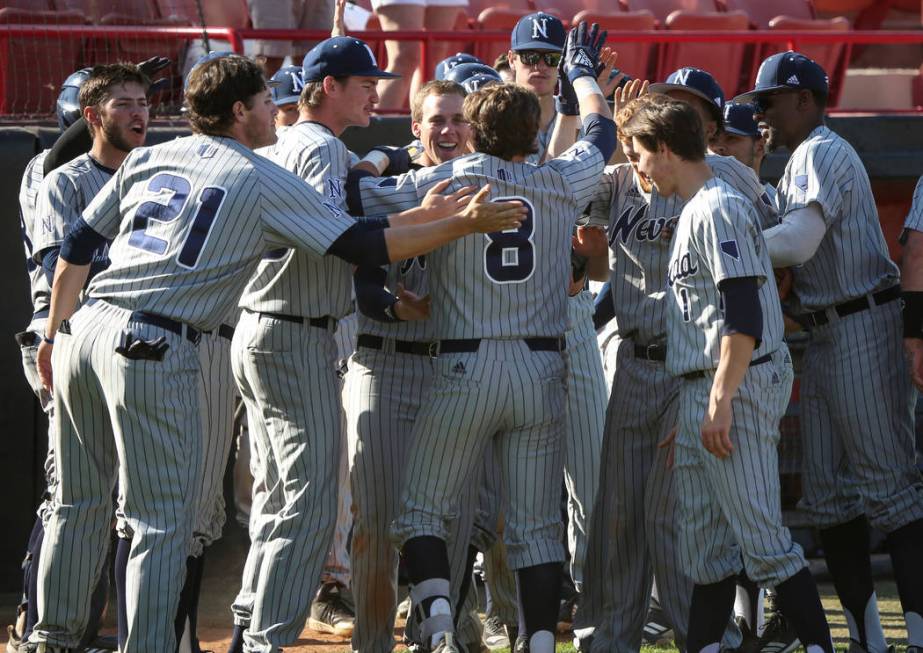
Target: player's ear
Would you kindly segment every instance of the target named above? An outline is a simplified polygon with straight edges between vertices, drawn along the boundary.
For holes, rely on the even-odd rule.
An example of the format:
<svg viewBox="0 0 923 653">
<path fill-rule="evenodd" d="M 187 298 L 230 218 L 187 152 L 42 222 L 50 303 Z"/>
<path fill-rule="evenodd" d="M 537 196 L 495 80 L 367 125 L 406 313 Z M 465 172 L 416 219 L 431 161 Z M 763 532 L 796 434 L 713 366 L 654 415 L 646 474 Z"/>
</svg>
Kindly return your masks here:
<svg viewBox="0 0 923 653">
<path fill-rule="evenodd" d="M 324 92 L 326 95 L 330 95 L 336 91 L 338 87 L 338 83 L 336 79 L 332 76 L 327 76 L 323 77 L 322 83 Z"/>
<path fill-rule="evenodd" d="M 88 125 L 99 126 L 101 122 L 100 113 L 97 106 L 94 105 L 88 106 L 83 109 L 82 113 L 85 120 Z"/>
<path fill-rule="evenodd" d="M 420 124 L 418 121 L 412 120 L 411 125 L 411 129 L 412 133 L 415 138 L 420 138 L 421 129 L 420 128 Z"/>
<path fill-rule="evenodd" d="M 245 113 L 247 109 L 246 105 L 243 101 L 237 100 L 232 106 L 231 111 L 236 121 L 241 122 L 245 122 Z"/>
</svg>

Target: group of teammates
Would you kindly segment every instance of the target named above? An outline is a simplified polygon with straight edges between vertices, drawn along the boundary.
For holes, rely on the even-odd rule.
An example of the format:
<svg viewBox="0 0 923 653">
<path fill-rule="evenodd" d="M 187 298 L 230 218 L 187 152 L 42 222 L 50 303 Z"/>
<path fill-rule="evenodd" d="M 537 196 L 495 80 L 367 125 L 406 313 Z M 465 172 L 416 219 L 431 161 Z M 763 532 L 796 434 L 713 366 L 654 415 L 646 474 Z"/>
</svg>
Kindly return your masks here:
<svg viewBox="0 0 923 653">
<path fill-rule="evenodd" d="M 367 124 L 381 73 L 365 45 L 353 39 L 328 40 L 305 58 L 297 124 L 264 153 L 318 191 L 259 170 L 270 167 L 237 145 L 204 135 L 143 151 L 82 217 L 102 183 L 79 181 L 83 200 L 65 197 L 58 237 L 36 211 L 30 250 L 49 276 L 63 260 L 50 325 L 68 316 L 107 234 L 117 235 L 109 256 L 117 266 L 94 279 L 86 304 L 57 337 L 87 344 L 55 355 L 59 431 L 58 467 L 35 586 L 42 606 L 32 641 L 74 647 L 84 633 L 112 510 L 113 461 L 120 465 L 117 559 L 128 582 L 120 600 L 122 650 L 171 649 L 184 560 L 194 560 L 213 516 L 215 477 L 191 463 L 198 456 L 219 470 L 227 454 L 185 432 L 196 393 L 172 388 L 175 406 L 138 388 L 196 369 L 158 366 L 192 343 L 209 363 L 207 329 L 222 335 L 217 297 L 242 308 L 230 357 L 250 422 L 254 483 L 250 553 L 234 611 L 236 650 L 275 650 L 299 634 L 335 523 L 340 414 L 332 329 L 349 311 L 354 284 L 361 332 L 344 387 L 355 522 L 352 555 L 356 651 L 390 650 L 396 590 L 396 542 L 407 563 L 419 640 L 425 649 L 471 648 L 453 637 L 473 549 L 490 549 L 501 515 L 508 562 L 518 575 L 520 646 L 538 652 L 552 647 L 564 550 L 558 506 L 563 469 L 569 497 L 571 574 L 582 595 L 578 623 L 596 628 L 591 650 L 638 649 L 653 571 L 674 635 L 691 650 L 740 641 L 725 605 L 742 570 L 756 583 L 776 587 L 778 603 L 805 643 L 829 650 L 829 635 L 800 551 L 781 526 L 774 446 L 791 379 L 769 260 L 776 267 L 796 266 L 793 288 L 822 356 L 815 373 L 875 363 L 857 376 L 816 380 L 812 439 L 820 460 L 807 460 L 805 503 L 819 515 L 827 558 L 857 647 L 884 650 L 869 572 L 865 513 L 888 534 L 912 645 L 920 645 L 919 563 L 907 553 L 919 545 L 919 476 L 913 476 L 909 377 L 879 321 L 895 320 L 897 270 L 887 259 L 867 179 L 854 152 L 822 126 L 826 79 L 815 63 L 792 53 L 769 59 L 761 69 L 755 100 L 774 140 L 795 150 L 775 204 L 746 166 L 698 152 L 708 140 L 719 151 L 760 141 L 732 103 L 724 111 L 745 133 L 721 130 L 723 95 L 707 73 L 684 68 L 655 90 L 673 97 L 619 90 L 619 138 L 631 163 L 602 170 L 615 147 L 594 77 L 603 51 L 596 33 L 575 32 L 568 43 L 557 19 L 537 13 L 516 26 L 509 58 L 515 84 L 472 94 L 447 83 L 430 85 L 414 101 L 415 148 L 375 150 L 350 173 L 350 155 L 338 137 L 347 126 Z M 266 98 L 242 59 L 215 56 L 190 75 L 188 101 L 196 132 L 233 137 L 245 146 L 268 145 Z M 223 233 L 218 216 L 242 184 L 217 183 L 242 168 L 272 187 L 257 205 L 224 209 L 266 224 L 265 256 L 251 237 L 242 272 L 240 228 Z M 113 84 L 134 90 L 135 113 L 122 126 L 127 143 L 100 129 L 119 157 L 92 150 L 72 176 L 115 170 L 145 132 L 145 75 Z M 582 264 L 597 278 L 609 278 L 616 320 L 604 352 L 611 386 L 605 439 L 606 383 L 592 325 L 592 300 L 583 287 Z M 492 215 L 481 201 L 468 207 L 477 216 L 397 229 L 382 242 L 381 226 L 420 223 L 462 210 L 472 188 L 490 181 L 492 198 L 515 198 L 527 211 Z M 471 219 L 516 221 L 515 229 L 471 237 L 415 257 L 470 229 Z M 568 264 L 573 219 L 587 208 L 610 237 L 582 228 L 573 244 L 576 274 Z M 310 205 L 332 222 L 306 236 L 289 223 Z M 80 570 L 62 559 L 75 532 L 93 546 Z M 845 386 L 872 406 L 833 413 L 828 405 Z M 656 447 L 677 427 L 675 473 L 668 472 Z M 343 215 L 347 198 L 352 214 L 391 214 L 350 227 Z M 109 337 L 77 328 L 94 316 L 107 320 Z M 844 251 L 868 279 L 843 280 Z M 836 289 L 818 299 L 817 276 L 825 272 Z M 56 329 L 34 322 L 29 331 L 53 342 Z M 605 460 L 600 510 L 593 510 L 601 458 Z M 358 269 L 317 255 L 327 250 L 348 256 Z M 253 101 L 228 81 L 246 76 Z M 735 397 L 733 446 L 727 439 L 731 396 Z M 881 435 L 875 444 L 848 441 L 872 430 Z M 832 161 L 844 179 L 827 189 Z M 220 381 L 200 388 L 202 399 L 222 389 Z M 411 249 L 401 235 L 430 238 Z M 307 242 L 315 256 L 284 248 Z M 562 90 L 553 96 L 563 51 Z M 855 361 L 860 336 L 869 356 Z M 910 333 L 917 313 L 908 294 Z M 586 136 L 570 148 L 581 122 Z M 379 267 L 386 254 L 403 263 Z"/>
</svg>

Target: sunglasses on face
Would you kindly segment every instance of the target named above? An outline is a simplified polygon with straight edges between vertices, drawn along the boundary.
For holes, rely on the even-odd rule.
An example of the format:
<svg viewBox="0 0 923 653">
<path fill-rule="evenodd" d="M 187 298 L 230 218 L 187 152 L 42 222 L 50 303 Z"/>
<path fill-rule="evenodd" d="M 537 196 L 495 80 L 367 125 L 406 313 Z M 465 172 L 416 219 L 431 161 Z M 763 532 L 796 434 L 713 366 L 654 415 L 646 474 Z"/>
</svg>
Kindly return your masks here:
<svg viewBox="0 0 923 653">
<path fill-rule="evenodd" d="M 763 94 L 757 95 L 752 102 L 755 108 L 757 113 L 763 113 L 772 107 L 774 102 L 774 99 L 781 95 L 799 92 L 797 89 L 783 89 Z"/>
<path fill-rule="evenodd" d="M 562 57 L 561 53 L 553 52 L 527 51 L 519 51 L 515 53 L 519 59 L 527 66 L 536 66 L 540 61 L 544 61 L 545 65 L 549 67 L 556 68 L 560 62 Z"/>
</svg>

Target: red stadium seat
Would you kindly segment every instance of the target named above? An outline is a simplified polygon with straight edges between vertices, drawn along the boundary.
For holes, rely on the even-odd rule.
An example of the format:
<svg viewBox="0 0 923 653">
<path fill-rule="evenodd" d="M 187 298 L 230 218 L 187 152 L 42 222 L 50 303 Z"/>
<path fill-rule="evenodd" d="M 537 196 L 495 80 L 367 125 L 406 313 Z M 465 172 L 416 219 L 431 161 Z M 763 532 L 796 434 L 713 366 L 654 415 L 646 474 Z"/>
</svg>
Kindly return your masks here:
<svg viewBox="0 0 923 653">
<path fill-rule="evenodd" d="M 531 0 L 469 0 L 468 4 L 467 11 L 470 16 L 477 17 L 484 11 L 491 8 L 521 11 L 525 13 L 529 13 L 535 10 L 535 6 Z"/>
<path fill-rule="evenodd" d="M 490 8 L 481 12 L 477 21 L 477 28 L 481 30 L 498 30 L 511 32 L 520 18 L 530 13 L 529 9 L 516 10 L 497 8 Z M 510 45 L 509 40 L 501 42 L 477 42 L 474 54 L 484 62 L 492 63 L 500 53 L 507 52 Z"/>
<path fill-rule="evenodd" d="M 618 52 L 616 66 L 632 77 L 648 80 L 654 73 L 653 69 L 655 48 L 653 43 L 620 43 L 616 32 L 637 32 L 654 30 L 658 24 L 651 11 L 643 10 L 632 12 L 597 13 L 583 10 L 573 17 L 574 25 L 582 20 L 599 25 L 610 32 L 607 44 Z"/>
<path fill-rule="evenodd" d="M 662 81 L 672 72 L 682 67 L 690 66 L 700 68 L 712 74 L 725 93 L 725 97 L 731 97 L 744 85 L 741 80 L 745 49 L 745 43 L 696 43 L 669 43 L 661 48 L 660 62 L 658 68 L 657 81 Z M 696 14 L 683 11 L 674 11 L 666 20 L 667 30 L 686 31 L 747 31 L 749 24 L 749 17 L 742 12 Z"/>
<path fill-rule="evenodd" d="M 850 54 L 850 46 L 842 43 L 826 44 L 797 44 L 797 31 L 826 31 L 843 32 L 851 30 L 849 20 L 844 17 L 825 19 L 806 20 L 791 18 L 787 16 L 780 16 L 769 22 L 769 30 L 791 33 L 796 49 L 821 65 L 828 74 L 830 87 L 829 104 L 835 106 L 839 98 Z M 762 59 L 786 48 L 773 45 L 764 47 Z"/>
<path fill-rule="evenodd" d="M 742 11 L 749 16 L 751 27 L 761 30 L 767 29 L 771 20 L 779 16 L 785 16 L 793 18 L 810 20 L 815 18 L 814 8 L 809 0 L 775 0 L 771 2 L 766 2 L 762 0 L 717 0 L 724 11 Z"/>
<path fill-rule="evenodd" d="M 0 9 L 10 8 L 11 9 L 19 9 L 33 11 L 50 11 L 55 9 L 50 0 L 0 0 Z"/>
<path fill-rule="evenodd" d="M 536 9 L 559 17 L 566 23 L 572 19 L 576 14 L 588 8 L 587 3 L 583 0 L 535 0 L 535 5 Z"/>
<path fill-rule="evenodd" d="M 665 24 L 666 20 L 673 12 L 678 11 L 699 14 L 717 11 L 715 0 L 618 0 L 623 8 L 628 11 L 649 10 L 661 24 Z"/>
<path fill-rule="evenodd" d="M 822 13 L 847 13 L 861 11 L 875 4 L 879 0 L 814 0 L 813 3 L 815 10 Z"/>
<path fill-rule="evenodd" d="M 76 70 L 81 43 L 79 39 L 51 39 L 5 36 L 0 27 L 0 114 L 52 114 L 59 87 L 66 77 Z M 86 25 L 85 15 L 75 11 L 33 11 L 7 7 L 0 9 L 0 25 L 33 24 L 58 25 Z"/>
</svg>

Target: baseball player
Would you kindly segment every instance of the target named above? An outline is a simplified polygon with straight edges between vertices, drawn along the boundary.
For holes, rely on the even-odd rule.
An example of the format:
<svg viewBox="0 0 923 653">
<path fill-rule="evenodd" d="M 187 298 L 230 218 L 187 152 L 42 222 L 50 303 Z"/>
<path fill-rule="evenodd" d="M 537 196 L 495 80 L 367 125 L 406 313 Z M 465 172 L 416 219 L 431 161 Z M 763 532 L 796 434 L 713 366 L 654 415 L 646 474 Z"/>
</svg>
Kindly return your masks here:
<svg viewBox="0 0 923 653">
<path fill-rule="evenodd" d="M 709 145 L 709 149 L 718 155 L 733 157 L 753 170 L 759 178 L 763 160 L 766 153 L 766 146 L 765 139 L 754 117 L 755 108 L 752 104 L 732 102 L 726 102 L 723 108 L 723 128 Z M 766 183 L 764 187 L 771 200 L 775 199 L 776 189 L 773 185 Z"/>
<path fill-rule="evenodd" d="M 782 525 L 777 460 L 778 424 L 788 402 L 793 376 L 790 357 L 783 341 L 783 322 L 772 268 L 752 202 L 715 176 L 705 160 L 705 133 L 698 114 L 687 102 L 646 102 L 621 129 L 639 155 L 638 170 L 649 178 L 661 196 L 678 195 L 685 201 L 672 241 L 668 267 L 667 372 L 680 379 L 674 460 L 680 515 L 680 543 L 684 568 L 695 584 L 688 619 L 687 651 L 718 650 L 734 600 L 736 577 L 744 566 L 750 579 L 776 587 L 780 606 L 793 623 L 807 651 L 833 651 L 832 642 L 817 590 L 800 548 Z M 740 492 L 738 478 L 748 484 L 748 491 Z"/>
<path fill-rule="evenodd" d="M 472 63 L 461 64 L 456 66 L 446 73 L 445 79 L 449 81 L 453 81 L 460 84 L 469 94 L 491 83 L 504 83 L 499 74 L 492 68 L 484 64 Z"/>
<path fill-rule="evenodd" d="M 296 123 L 299 117 L 298 102 L 304 83 L 302 76 L 302 67 L 296 65 L 282 66 L 272 77 L 271 81 L 277 83 L 272 88 L 273 103 L 280 109 L 274 118 L 278 135 L 280 129 L 288 127 Z"/>
<path fill-rule="evenodd" d="M 684 67 L 670 74 L 665 82 L 652 84 L 649 88 L 650 93 L 663 93 L 674 99 L 686 102 L 693 106 L 699 114 L 705 131 L 706 143 L 710 145 L 723 128 L 723 109 L 725 98 L 723 90 L 711 74 L 704 70 L 692 67 Z"/>
<path fill-rule="evenodd" d="M 782 224 L 765 232 L 768 251 L 775 267 L 793 266 L 793 289 L 811 337 L 804 354 L 804 372 L 801 385 L 802 431 L 804 435 L 803 496 L 800 505 L 820 528 L 825 557 L 846 615 L 852 641 L 863 649 L 879 653 L 887 648 L 879 620 L 869 561 L 869 523 L 885 533 L 911 646 L 923 645 L 923 566 L 919 555 L 923 542 L 923 482 L 914 465 L 913 390 L 901 350 L 899 270 L 888 256 L 867 174 L 853 147 L 823 125 L 828 90 L 827 75 L 819 65 L 799 53 L 788 52 L 770 56 L 760 66 L 755 90 L 736 99 L 755 103 L 757 120 L 766 125 L 768 149 L 784 146 L 793 152 L 777 189 Z"/>
<path fill-rule="evenodd" d="M 500 197 L 517 197 L 529 204 L 532 218 L 525 230 L 460 241 L 458 246 L 439 249 L 427 258 L 435 334 L 440 338 L 432 395 L 415 422 L 411 457 L 401 500 L 402 511 L 392 525 L 392 536 L 407 562 L 414 601 L 423 619 L 420 629 L 432 650 L 457 651 L 453 629 L 445 537 L 455 498 L 480 462 L 485 449 L 494 439 L 500 452 L 504 489 L 509 501 L 505 530 L 511 567 L 518 570 L 527 644 L 536 653 L 553 650 L 563 549 L 558 511 L 559 483 L 541 488 L 539 480 L 562 478 L 561 417 L 564 404 L 564 367 L 561 338 L 565 328 L 570 232 L 578 211 L 614 146 L 608 109 L 594 79 L 599 44 L 587 37 L 585 25 L 572 37 L 566 69 L 578 85 L 587 136 L 573 148 L 545 166 L 536 167 L 523 161 L 533 149 L 542 114 L 534 94 L 510 85 L 489 86 L 465 98 L 465 114 L 472 126 L 476 154 L 418 173 L 411 172 L 397 179 L 395 184 L 358 183 L 363 209 L 379 211 L 406 196 L 417 197 L 442 179 L 453 177 L 452 186 L 489 181 Z M 545 299 L 540 307 L 533 299 L 539 294 Z"/>
<path fill-rule="evenodd" d="M 43 609 L 29 642 L 50 652 L 75 646 L 85 623 L 88 594 L 101 569 L 115 469 L 119 469 L 119 512 L 133 539 L 127 571 L 128 636 L 123 651 L 170 651 L 176 646 L 173 624 L 192 525 L 196 473 L 199 467 L 198 359 L 194 351 L 202 330 L 214 330 L 232 308 L 265 251 L 281 247 L 301 247 L 366 263 L 413 257 L 475 229 L 510 228 L 521 222 L 521 209 L 509 204 L 470 204 L 464 213 L 431 223 L 393 228 L 363 226 L 323 203 L 323 198 L 292 174 L 251 151 L 272 141 L 275 109 L 258 66 L 236 55 L 207 61 L 191 72 L 187 93 L 188 115 L 196 135 L 133 152 L 84 212 L 62 245 L 51 298 L 51 309 L 36 360 L 44 386 L 52 388 L 52 350 L 54 354 L 56 450 L 59 478 L 40 563 L 39 598 Z M 74 314 L 73 307 L 86 279 L 94 249 L 111 238 L 110 267 L 92 279 L 88 302 Z"/>
<path fill-rule="evenodd" d="M 915 187 L 911 209 L 905 221 L 901 239 L 903 250 L 901 268 L 902 280 L 904 339 L 904 348 L 907 356 L 911 379 L 918 390 L 923 389 L 923 324 L 919 320 L 919 307 L 923 298 L 923 286 L 921 258 L 923 242 L 923 204 L 923 176 Z"/>
<path fill-rule="evenodd" d="M 484 62 L 477 57 L 468 53 L 459 52 L 440 61 L 436 66 L 434 72 L 434 79 L 438 81 L 446 79 L 446 74 L 455 67 L 462 64 L 471 63 L 483 64 Z"/>
</svg>

